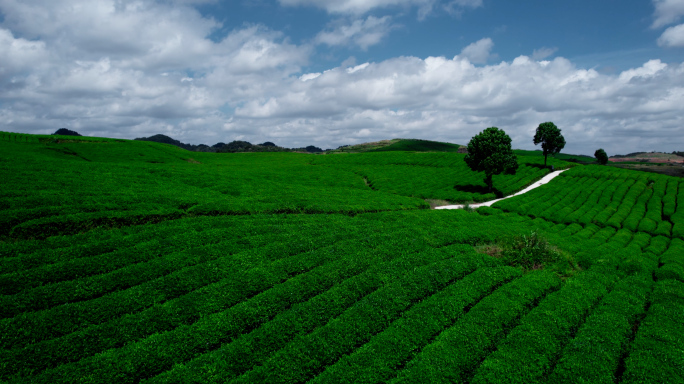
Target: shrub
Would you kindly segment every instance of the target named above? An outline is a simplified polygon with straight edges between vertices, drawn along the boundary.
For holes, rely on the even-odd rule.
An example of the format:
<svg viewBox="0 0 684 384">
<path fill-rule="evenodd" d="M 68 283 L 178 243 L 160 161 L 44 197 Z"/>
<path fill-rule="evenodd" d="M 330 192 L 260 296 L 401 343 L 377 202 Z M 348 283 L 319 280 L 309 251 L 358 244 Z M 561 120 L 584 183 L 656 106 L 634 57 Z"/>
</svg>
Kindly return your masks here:
<svg viewBox="0 0 684 384">
<path fill-rule="evenodd" d="M 562 254 L 556 249 L 549 244 L 547 240 L 536 232 L 532 232 L 528 235 L 510 237 L 503 239 L 500 244 L 502 250 L 500 257 L 505 263 L 514 266 L 520 266 L 526 269 L 538 269 L 549 263 L 556 263 L 563 260 Z"/>
</svg>

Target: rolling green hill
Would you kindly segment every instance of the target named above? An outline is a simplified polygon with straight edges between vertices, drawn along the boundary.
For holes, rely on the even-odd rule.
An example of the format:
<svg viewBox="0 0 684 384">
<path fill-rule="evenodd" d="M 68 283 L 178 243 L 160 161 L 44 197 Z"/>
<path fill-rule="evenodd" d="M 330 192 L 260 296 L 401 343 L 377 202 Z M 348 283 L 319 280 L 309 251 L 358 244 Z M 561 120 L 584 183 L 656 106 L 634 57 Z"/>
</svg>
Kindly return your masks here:
<svg viewBox="0 0 684 384">
<path fill-rule="evenodd" d="M 596 163 L 596 158 L 584 155 L 577 155 L 561 153 L 554 154 L 548 157 L 553 158 L 560 160 L 568 161 L 586 164 L 592 163 Z M 539 156 L 543 157 L 543 151 L 539 150 L 514 150 L 515 155 L 530 156 Z"/>
<path fill-rule="evenodd" d="M 460 145 L 448 143 L 425 140 L 413 139 L 394 139 L 390 140 L 385 140 L 352 145 L 343 146 L 337 149 L 327 152 L 331 154 L 348 153 L 352 153 L 398 151 L 423 152 L 457 152 Z"/>
<path fill-rule="evenodd" d="M 400 139 L 400 140 L 390 145 L 371 150 L 374 152 L 397 151 L 433 152 L 457 152 L 461 146 L 457 144 L 431 141 L 427 140 L 407 139 Z"/>
<path fill-rule="evenodd" d="M 491 197 L 481 191 L 482 176 L 463 167 L 462 154 L 396 151 L 318 156 L 294 153 L 197 153 L 158 143 L 123 140 L 0 134 L 0 382 L 5 383 L 441 383 L 684 383 L 684 322 L 684 184 L 677 178 L 599 166 L 584 166 L 548 158 L 557 168 L 572 167 L 551 182 L 525 194 L 473 211 L 429 210 L 425 197 L 475 201 Z M 510 194 L 548 173 L 541 156 L 519 156 L 520 173 L 495 179 L 494 187 L 502 194 Z"/>
</svg>

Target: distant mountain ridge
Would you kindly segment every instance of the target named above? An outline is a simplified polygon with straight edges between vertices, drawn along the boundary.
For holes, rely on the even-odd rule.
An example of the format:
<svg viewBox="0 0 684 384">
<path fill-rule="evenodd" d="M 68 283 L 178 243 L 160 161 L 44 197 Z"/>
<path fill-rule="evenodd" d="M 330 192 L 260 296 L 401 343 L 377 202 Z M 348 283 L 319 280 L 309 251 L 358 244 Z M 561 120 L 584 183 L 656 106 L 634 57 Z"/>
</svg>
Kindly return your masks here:
<svg viewBox="0 0 684 384">
<path fill-rule="evenodd" d="M 185 149 L 189 151 L 200 152 L 229 153 L 244 152 L 301 152 L 318 153 L 324 150 L 314 146 L 308 146 L 304 148 L 287 148 L 278 146 L 271 142 L 265 142 L 261 144 L 253 144 L 246 141 L 241 141 L 237 140 L 227 143 L 220 142 L 211 146 L 203 144 L 196 145 L 183 143 L 168 136 L 159 134 L 148 137 L 136 138 L 133 140 L 148 141 L 173 145 Z"/>
</svg>

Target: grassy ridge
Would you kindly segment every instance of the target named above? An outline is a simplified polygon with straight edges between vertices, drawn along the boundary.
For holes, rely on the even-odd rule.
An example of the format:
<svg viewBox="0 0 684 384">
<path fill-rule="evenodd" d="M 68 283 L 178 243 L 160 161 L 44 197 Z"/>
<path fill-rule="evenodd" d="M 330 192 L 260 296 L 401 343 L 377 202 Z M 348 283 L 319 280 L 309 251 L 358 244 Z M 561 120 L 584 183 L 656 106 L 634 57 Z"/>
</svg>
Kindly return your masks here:
<svg viewBox="0 0 684 384">
<path fill-rule="evenodd" d="M 456 144 L 424 140 L 408 139 L 403 139 L 389 145 L 372 150 L 372 152 L 404 151 L 427 152 L 457 152 L 461 146 Z"/>
</svg>

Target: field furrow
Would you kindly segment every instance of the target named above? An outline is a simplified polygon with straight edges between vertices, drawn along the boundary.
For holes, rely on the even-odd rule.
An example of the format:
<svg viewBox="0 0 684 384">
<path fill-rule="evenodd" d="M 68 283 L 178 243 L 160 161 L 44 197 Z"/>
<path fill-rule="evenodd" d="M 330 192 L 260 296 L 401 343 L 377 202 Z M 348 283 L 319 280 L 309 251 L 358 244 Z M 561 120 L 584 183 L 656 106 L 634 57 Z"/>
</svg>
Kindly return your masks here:
<svg viewBox="0 0 684 384">
<path fill-rule="evenodd" d="M 407 363 L 391 383 L 423 383 L 462 382 L 469 379 L 479 364 L 493 349 L 499 341 L 518 323 L 520 319 L 548 294 L 560 288 L 561 282 L 555 275 L 543 272 L 529 273 L 528 274 L 501 287 L 482 300 L 452 326 L 442 332 Z"/>
</svg>

